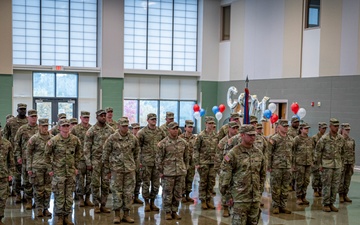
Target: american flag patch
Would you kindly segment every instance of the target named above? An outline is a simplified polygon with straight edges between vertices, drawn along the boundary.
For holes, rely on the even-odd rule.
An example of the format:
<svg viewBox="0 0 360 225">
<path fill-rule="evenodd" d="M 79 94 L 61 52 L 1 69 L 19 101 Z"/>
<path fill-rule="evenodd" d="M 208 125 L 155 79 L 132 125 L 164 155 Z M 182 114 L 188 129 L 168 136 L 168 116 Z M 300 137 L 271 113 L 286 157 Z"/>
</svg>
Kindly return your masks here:
<svg viewBox="0 0 360 225">
<path fill-rule="evenodd" d="M 230 159 L 228 155 L 227 155 L 225 157 L 224 155 L 224 159 L 227 161 L 230 161 Z"/>
</svg>

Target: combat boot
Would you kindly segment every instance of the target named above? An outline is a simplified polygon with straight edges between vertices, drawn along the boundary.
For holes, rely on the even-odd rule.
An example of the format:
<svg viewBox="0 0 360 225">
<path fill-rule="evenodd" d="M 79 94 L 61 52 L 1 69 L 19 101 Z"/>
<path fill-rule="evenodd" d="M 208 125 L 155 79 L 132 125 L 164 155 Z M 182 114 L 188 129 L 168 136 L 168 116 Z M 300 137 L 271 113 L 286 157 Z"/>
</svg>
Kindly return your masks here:
<svg viewBox="0 0 360 225">
<path fill-rule="evenodd" d="M 301 205 L 305 204 L 304 203 L 302 199 L 303 198 L 298 197 L 296 201 L 296 204 Z"/>
<path fill-rule="evenodd" d="M 122 220 L 124 222 L 130 223 L 134 223 L 134 219 L 130 217 L 129 212 L 129 210 L 125 210 L 127 211 L 124 211 L 124 214 Z"/>
<path fill-rule="evenodd" d="M 211 209 L 215 209 L 215 206 L 210 202 L 208 202 L 206 203 L 208 208 Z"/>
<path fill-rule="evenodd" d="M 121 223 L 120 214 L 120 210 L 115 210 L 114 213 L 115 211 L 115 215 L 113 221 L 114 224 L 120 224 Z"/>
<path fill-rule="evenodd" d="M 74 224 L 71 220 L 71 218 L 70 220 L 67 214 L 66 216 L 65 214 L 63 223 L 67 225 L 74 225 Z"/>
<path fill-rule="evenodd" d="M 15 203 L 21 203 L 22 202 L 21 195 L 22 194 L 17 194 L 19 195 L 16 195 Z"/>
<path fill-rule="evenodd" d="M 181 216 L 178 215 L 177 212 L 172 212 L 171 217 L 172 215 L 172 219 L 179 220 L 181 220 Z"/>
<path fill-rule="evenodd" d="M 149 201 L 149 199 L 144 199 L 145 203 L 144 212 L 150 212 L 151 211 Z"/>
<path fill-rule="evenodd" d="M 166 214 L 165 219 L 168 220 L 172 220 L 172 216 L 171 212 L 166 212 Z"/>
<path fill-rule="evenodd" d="M 61 216 L 57 216 L 58 219 L 56 225 L 63 225 L 64 223 L 63 217 Z"/>
<path fill-rule="evenodd" d="M 304 204 L 305 205 L 309 205 L 310 202 L 306 199 L 306 195 L 304 195 L 306 194 L 302 195 L 302 200 Z"/>
<path fill-rule="evenodd" d="M 291 211 L 285 208 L 279 208 L 279 211 L 280 213 L 291 214 Z"/>
<path fill-rule="evenodd" d="M 150 205 L 151 211 L 159 211 L 159 209 L 155 204 L 155 200 L 153 199 L 150 200 Z"/>
<path fill-rule="evenodd" d="M 134 204 L 143 204 L 144 202 L 139 199 L 139 195 L 135 195 L 134 201 L 133 199 Z"/>
<path fill-rule="evenodd" d="M 91 202 L 90 197 L 90 195 L 86 195 L 85 202 L 84 201 L 85 206 L 88 206 L 92 207 L 95 205 Z"/>
<path fill-rule="evenodd" d="M 51 214 L 48 209 L 46 209 L 43 211 L 43 215 L 46 217 L 51 217 L 52 216 L 52 212 Z"/>
<path fill-rule="evenodd" d="M 207 208 L 208 210 L 208 207 L 205 201 L 204 202 L 203 200 L 201 205 L 202 209 L 206 210 Z"/>
<path fill-rule="evenodd" d="M 109 208 L 105 207 L 105 204 L 101 204 L 100 211 L 103 213 L 111 213 L 111 210 Z"/>
<path fill-rule="evenodd" d="M 331 210 L 329 206 L 330 205 L 324 205 L 323 207 L 323 211 L 326 212 L 331 212 Z"/>
<path fill-rule="evenodd" d="M 78 195 L 79 201 L 79 207 L 84 207 L 85 205 L 84 198 L 83 200 L 83 195 Z"/>
<path fill-rule="evenodd" d="M 229 211 L 228 206 L 224 206 L 223 213 L 223 217 L 229 217 L 230 215 L 229 216 Z"/>
<path fill-rule="evenodd" d="M 37 216 L 38 217 L 43 217 L 44 215 L 43 214 L 43 210 L 42 209 L 38 209 Z"/>
<path fill-rule="evenodd" d="M 336 212 L 340 211 L 337 209 L 339 208 L 337 208 L 332 204 L 329 205 L 329 206 L 331 210 L 331 211 Z"/>
<path fill-rule="evenodd" d="M 346 195 L 344 195 L 344 201 L 347 202 L 352 202 L 352 200 Z"/>
<path fill-rule="evenodd" d="M 314 197 L 320 197 L 320 195 L 318 191 L 318 189 L 314 189 Z"/>
<path fill-rule="evenodd" d="M 186 198 L 187 202 L 189 202 L 193 203 L 194 201 L 191 197 L 190 199 L 190 195 L 188 191 L 186 194 Z"/>
<path fill-rule="evenodd" d="M 96 204 L 94 211 L 94 213 L 101 213 L 100 207 L 97 205 Z"/>
<path fill-rule="evenodd" d="M 343 194 L 339 194 L 339 201 L 340 203 L 344 203 L 344 195 Z"/>
<path fill-rule="evenodd" d="M 32 208 L 32 200 L 30 199 L 26 199 L 25 209 L 27 210 L 31 210 Z"/>
<path fill-rule="evenodd" d="M 275 214 L 279 214 L 279 208 L 278 207 L 275 207 L 272 209 L 272 213 Z"/>
</svg>

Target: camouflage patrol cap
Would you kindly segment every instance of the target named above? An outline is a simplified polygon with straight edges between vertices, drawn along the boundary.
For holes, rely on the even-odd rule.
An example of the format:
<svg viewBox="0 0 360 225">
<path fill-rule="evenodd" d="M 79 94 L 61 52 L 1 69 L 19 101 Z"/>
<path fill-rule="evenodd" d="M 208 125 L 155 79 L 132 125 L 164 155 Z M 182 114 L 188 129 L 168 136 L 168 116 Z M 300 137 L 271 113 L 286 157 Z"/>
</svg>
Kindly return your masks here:
<svg viewBox="0 0 360 225">
<path fill-rule="evenodd" d="M 66 119 L 66 114 L 64 113 L 59 113 L 58 115 L 58 119 Z"/>
<path fill-rule="evenodd" d="M 77 118 L 72 118 L 68 121 L 72 124 L 78 124 L 78 122 Z"/>
<path fill-rule="evenodd" d="M 278 125 L 285 127 L 289 126 L 288 121 L 289 120 L 281 119 L 279 120 L 278 121 Z"/>
<path fill-rule="evenodd" d="M 238 113 L 234 112 L 230 114 L 230 118 L 235 119 L 237 118 L 240 119 L 240 115 Z"/>
<path fill-rule="evenodd" d="M 342 123 L 341 126 L 342 129 L 349 130 L 351 129 L 351 127 L 349 123 Z"/>
<path fill-rule="evenodd" d="M 7 120 L 14 117 L 12 114 L 8 114 L 6 117 L 6 121 Z"/>
<path fill-rule="evenodd" d="M 194 123 L 192 120 L 186 120 L 185 123 L 186 127 L 193 127 Z"/>
<path fill-rule="evenodd" d="M 262 123 L 259 123 L 256 125 L 256 129 L 262 129 L 263 128 Z"/>
<path fill-rule="evenodd" d="M 239 124 L 238 123 L 234 121 L 230 121 L 228 124 L 228 126 L 232 128 L 239 127 Z"/>
<path fill-rule="evenodd" d="M 251 135 L 255 135 L 256 134 L 255 127 L 249 124 L 244 124 L 246 125 L 242 125 L 240 128 L 240 131 L 238 132 L 247 134 Z"/>
<path fill-rule="evenodd" d="M 310 128 L 309 124 L 304 122 L 305 123 L 303 123 L 299 125 L 301 129 L 302 128 Z"/>
<path fill-rule="evenodd" d="M 206 116 L 205 118 L 205 122 L 208 123 L 215 123 L 215 118 L 212 116 Z"/>
<path fill-rule="evenodd" d="M 70 121 L 67 119 L 60 119 L 58 123 L 59 126 L 70 125 Z"/>
<path fill-rule="evenodd" d="M 27 104 L 23 103 L 18 103 L 17 105 L 17 109 L 20 109 L 25 108 L 26 109 L 27 108 Z"/>
<path fill-rule="evenodd" d="M 106 113 L 111 112 L 113 112 L 113 108 L 112 107 L 108 107 L 105 109 Z"/>
<path fill-rule="evenodd" d="M 28 116 L 32 117 L 33 116 L 37 116 L 37 111 L 33 109 L 29 109 L 31 110 L 28 110 Z"/>
<path fill-rule="evenodd" d="M 38 120 L 39 124 L 39 125 L 43 126 L 47 126 L 50 124 L 48 122 L 49 120 L 45 118 L 41 118 Z"/>
<path fill-rule="evenodd" d="M 169 129 L 179 128 L 177 127 L 179 127 L 177 122 L 171 122 L 167 125 Z"/>
<path fill-rule="evenodd" d="M 327 124 L 324 122 L 319 122 L 318 124 L 319 128 L 327 128 Z"/>
<path fill-rule="evenodd" d="M 132 123 L 131 126 L 133 128 L 140 128 L 140 124 L 138 123 Z"/>
<path fill-rule="evenodd" d="M 156 119 L 157 117 L 158 116 L 154 113 L 150 113 L 148 114 L 147 115 L 147 120 Z"/>
<path fill-rule="evenodd" d="M 91 117 L 90 116 L 90 112 L 86 111 L 81 111 L 81 116 L 85 118 Z"/>
<path fill-rule="evenodd" d="M 118 120 L 118 124 L 121 126 L 128 126 L 129 124 L 129 119 L 128 121 L 127 117 L 122 117 Z"/>
<path fill-rule="evenodd" d="M 295 116 L 291 118 L 291 123 L 298 122 L 299 122 L 299 118 L 296 116 Z"/>
<path fill-rule="evenodd" d="M 174 117 L 174 113 L 172 112 L 166 112 L 166 118 L 173 119 Z"/>
<path fill-rule="evenodd" d="M 251 115 L 250 118 L 250 123 L 258 122 L 258 118 L 255 116 Z"/>
<path fill-rule="evenodd" d="M 128 117 L 127 116 L 123 116 L 120 118 L 124 118 L 128 119 Z"/>
<path fill-rule="evenodd" d="M 331 118 L 330 121 L 330 125 L 337 126 L 339 126 L 340 123 L 339 122 L 336 118 Z"/>
<path fill-rule="evenodd" d="M 101 109 L 100 108 L 97 112 L 96 110 L 96 115 L 98 116 L 102 114 L 106 114 L 105 110 Z"/>
</svg>

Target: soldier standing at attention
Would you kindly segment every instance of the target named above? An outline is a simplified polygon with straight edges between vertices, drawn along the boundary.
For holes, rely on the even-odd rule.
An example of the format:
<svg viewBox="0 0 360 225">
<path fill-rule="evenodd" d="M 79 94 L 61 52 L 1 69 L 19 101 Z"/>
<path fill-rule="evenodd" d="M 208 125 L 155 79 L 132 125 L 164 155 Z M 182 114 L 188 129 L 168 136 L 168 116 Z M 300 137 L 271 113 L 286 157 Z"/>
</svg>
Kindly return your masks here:
<svg viewBox="0 0 360 225">
<path fill-rule="evenodd" d="M 108 125 L 114 129 L 115 132 L 118 129 L 116 121 L 112 119 L 113 117 L 113 109 L 112 107 L 108 107 L 105 109 L 106 113 L 106 121 Z"/>
<path fill-rule="evenodd" d="M 38 211 L 37 217 L 44 217 L 42 216 L 51 217 L 52 215 L 47 208 L 49 208 L 51 192 L 51 178 L 48 171 L 49 165 L 46 164 L 45 157 L 45 147 L 48 141 L 53 137 L 48 131 L 48 119 L 39 119 L 39 131 L 28 140 L 26 152 L 27 158 L 27 171 L 31 181 L 33 189 L 35 204 Z"/>
<path fill-rule="evenodd" d="M 165 134 L 167 137 L 168 133 L 168 124 L 174 121 L 174 113 L 172 112 L 166 112 L 166 119 L 165 117 L 166 122 L 159 127 Z M 179 127 L 178 131 L 179 136 L 182 132 L 180 128 Z"/>
<path fill-rule="evenodd" d="M 4 217 L 4 212 L 9 192 L 8 189 L 8 182 L 12 180 L 12 176 L 15 170 L 13 151 L 12 145 L 9 141 L 2 137 L 2 132 L 0 129 L 0 156 L 1 154 L 0 161 L 0 180 L 3 182 L 0 182 L 0 225 L 4 225 L 5 224 L 1 221 Z"/>
<path fill-rule="evenodd" d="M 280 119 L 278 125 L 278 133 L 271 137 L 269 141 L 270 144 L 269 149 L 269 165 L 271 189 L 272 201 L 272 213 L 277 214 L 282 213 L 291 214 L 290 210 L 286 209 L 286 206 L 288 194 L 288 187 L 291 180 L 292 159 L 293 145 L 293 139 L 287 135 L 288 129 L 288 121 L 284 119 Z"/>
<path fill-rule="evenodd" d="M 70 121 L 70 130 L 71 132 L 72 128 L 78 124 L 78 120 L 76 118 L 72 118 L 68 121 Z"/>
<path fill-rule="evenodd" d="M 148 125 L 143 128 L 139 131 L 137 135 L 139 140 L 140 148 L 140 168 L 142 175 L 142 182 L 143 180 L 142 189 L 142 195 L 145 201 L 145 205 L 144 212 L 159 211 L 159 208 L 155 204 L 155 199 L 158 193 L 159 188 L 160 184 L 160 177 L 159 172 L 155 165 L 155 155 L 158 150 L 158 144 L 164 137 L 165 139 L 165 134 L 160 128 L 156 127 L 157 117 L 155 113 L 149 113 L 147 116 Z M 151 192 L 150 189 L 150 184 L 151 186 Z"/>
<path fill-rule="evenodd" d="M 50 131 L 51 134 L 55 136 L 56 135 L 59 133 L 59 126 L 57 123 Z M 64 113 L 59 113 L 58 116 L 58 121 L 60 121 L 62 119 L 66 119 L 66 114 Z"/>
<path fill-rule="evenodd" d="M 182 218 L 177 214 L 179 203 L 182 198 L 182 194 L 184 182 L 184 178 L 186 174 L 187 170 L 189 157 L 188 156 L 188 146 L 187 142 L 183 139 L 178 137 L 178 130 L 179 128 L 177 122 L 170 122 L 168 125 L 168 136 L 163 139 L 158 145 L 159 149 L 156 153 L 156 166 L 159 171 L 162 182 L 163 192 L 162 196 L 163 202 L 163 208 L 166 213 L 165 219 L 168 220 L 176 219 L 179 220 Z"/>
<path fill-rule="evenodd" d="M 314 197 L 321 197 L 322 193 L 321 192 L 322 189 L 321 176 L 319 169 L 319 167 L 316 160 L 314 161 L 314 165 L 312 169 L 312 187 L 314 191 Z M 312 137 L 314 144 L 313 142 L 314 147 L 320 139 L 325 133 L 327 128 L 327 124 L 324 122 L 320 122 L 318 123 L 319 127 L 319 132 L 313 136 Z M 315 146 L 313 150 L 314 153 L 313 153 L 315 156 Z"/>
<path fill-rule="evenodd" d="M 109 194 L 109 183 L 110 185 L 109 177 L 104 173 L 102 160 L 103 148 L 105 142 L 108 137 L 115 132 L 113 128 L 109 126 L 106 122 L 106 112 L 101 109 L 96 112 L 97 123 L 90 128 L 86 133 L 84 144 L 84 155 L 86 162 L 87 170 L 92 171 L 91 179 L 91 183 L 92 195 L 95 206 L 94 213 L 111 213 L 110 209 L 106 208 L 106 204 L 107 198 Z"/>
<path fill-rule="evenodd" d="M 70 133 L 70 124 L 68 119 L 61 119 L 58 124 L 60 133 L 48 141 L 45 148 L 45 161 L 48 166 L 47 170 L 52 178 L 52 190 L 54 194 L 54 208 L 55 214 L 58 218 L 56 225 L 74 225 L 68 215 L 71 214 L 71 209 L 73 202 L 73 191 L 75 188 L 75 183 L 76 175 L 78 172 L 77 166 L 81 157 L 81 144 L 78 138 Z"/>
<path fill-rule="evenodd" d="M 78 166 L 79 167 L 77 167 L 79 171 L 78 172 L 76 182 L 76 192 L 78 196 L 79 200 L 79 205 L 80 207 L 89 206 L 94 206 L 90 199 L 91 191 L 91 170 L 87 169 L 84 155 L 83 153 Z M 74 126 L 72 130 L 71 129 L 71 134 L 72 134 L 78 137 L 81 143 L 82 147 L 83 150 L 84 148 L 86 132 L 90 129 L 91 125 L 90 123 L 89 125 L 90 112 L 86 111 L 81 111 L 81 115 L 80 117 L 81 123 Z M 85 196 L 85 203 L 84 200 L 84 194 Z"/>
<path fill-rule="evenodd" d="M 261 213 L 260 207 L 261 195 L 266 175 L 266 167 L 265 158 L 261 150 L 254 146 L 255 136 L 256 134 L 255 127 L 251 125 L 244 125 L 240 127 L 241 143 L 233 148 L 224 156 L 221 167 L 221 176 L 223 178 L 220 184 L 220 192 L 224 195 L 230 190 L 233 203 L 233 210 L 232 223 L 233 225 L 246 224 L 257 224 Z"/>
<path fill-rule="evenodd" d="M 312 138 L 308 137 L 308 134 L 310 126 L 306 123 L 302 123 L 304 124 L 300 124 L 299 135 L 294 138 L 293 159 L 293 163 L 294 172 L 296 180 L 296 195 L 297 197 L 296 204 L 301 205 L 306 204 L 307 206 L 310 202 L 306 200 L 306 191 L 308 186 L 310 182 L 311 169 L 313 165 L 313 160 L 314 156 L 313 152 L 314 146 L 315 148 Z"/>
<path fill-rule="evenodd" d="M 341 178 L 341 172 L 343 161 L 344 154 L 345 142 L 344 138 L 338 133 L 339 125 L 339 121 L 334 118 L 330 118 L 330 131 L 326 134 L 321 137 L 316 146 L 316 159 L 319 166 L 319 170 L 321 171 L 322 189 L 322 197 L 323 211 L 328 212 L 335 211 L 333 212 L 338 212 L 338 210 L 333 204 L 335 203 Z"/>
<path fill-rule="evenodd" d="M 185 132 L 180 135 L 179 137 L 180 137 L 187 141 L 188 145 L 189 152 L 188 154 L 189 160 L 189 164 L 185 178 L 184 182 L 182 202 L 184 203 L 189 202 L 193 203 L 194 201 L 190 196 L 190 192 L 192 192 L 192 185 L 195 173 L 195 166 L 193 158 L 193 151 L 196 138 L 196 136 L 192 133 L 193 131 L 194 122 L 191 120 L 186 120 L 185 123 Z"/>
<path fill-rule="evenodd" d="M 32 109 L 28 111 L 28 124 L 21 126 L 16 133 L 14 143 L 14 154 L 17 164 L 22 166 L 22 171 L 21 175 L 23 187 L 24 191 L 23 190 L 25 201 L 26 199 L 25 209 L 30 210 L 32 209 L 32 202 L 33 192 L 32 185 L 29 181 L 29 177 L 26 168 L 27 164 L 26 163 L 27 158 L 26 151 L 28 141 L 32 136 L 38 132 L 37 117 L 37 111 Z"/>
<path fill-rule="evenodd" d="M 288 136 L 292 138 L 295 138 L 298 134 L 299 124 L 300 122 L 298 117 L 292 117 L 291 121 L 291 125 L 289 129 L 288 130 Z M 289 184 L 289 191 L 295 191 L 295 172 L 292 176 L 291 180 Z"/>
<path fill-rule="evenodd" d="M 136 137 L 128 131 L 129 120 L 126 118 L 120 118 L 118 122 L 118 131 L 113 134 L 106 140 L 102 157 L 102 159 L 104 166 L 104 173 L 111 177 L 111 190 L 113 198 L 113 208 L 115 215 L 113 222 L 117 224 L 121 222 L 120 217 L 120 209 L 123 209 L 124 215 L 122 221 L 130 223 L 134 223 L 134 220 L 130 217 L 129 212 L 131 208 L 133 192 L 135 187 L 135 171 L 139 166 L 138 158 L 140 149 L 138 141 Z"/>
<path fill-rule="evenodd" d="M 202 203 L 202 209 L 215 209 L 214 205 L 210 201 L 212 196 L 213 188 L 215 184 L 216 173 L 214 165 L 215 161 L 216 150 L 218 142 L 217 136 L 214 129 L 215 120 L 213 116 L 205 116 L 205 129 L 197 136 L 194 147 L 194 157 L 195 167 L 198 169 L 200 177 L 199 194 L 199 198 Z"/>
<path fill-rule="evenodd" d="M 218 134 L 217 134 L 219 142 L 221 140 L 228 134 L 229 124 L 226 124 L 224 125 L 219 129 Z M 240 127 L 241 124 L 240 119 L 240 115 L 237 113 L 231 113 L 230 116 L 229 122 L 233 121 L 237 123 Z"/>
<path fill-rule="evenodd" d="M 134 196 L 133 203 L 136 204 L 143 204 L 144 202 L 139 199 L 140 190 L 141 184 L 142 183 L 140 171 L 139 167 L 136 167 L 135 174 L 135 183 Z M 138 123 L 132 123 L 131 126 L 131 130 L 133 135 L 137 138 L 137 134 L 140 129 L 140 124 Z"/>
<path fill-rule="evenodd" d="M 3 136 L 6 139 L 11 143 L 14 152 L 14 141 L 17 130 L 23 125 L 27 124 L 28 122 L 26 115 L 26 113 L 27 105 L 23 103 L 19 103 L 17 106 L 17 110 L 18 114 L 17 116 L 9 119 L 4 127 Z M 12 192 L 15 192 L 16 198 L 15 202 L 17 203 L 21 203 L 21 177 L 22 165 L 16 163 L 14 175 L 12 181 Z M 14 158 L 15 162 L 16 162 L 16 159 Z"/>
<path fill-rule="evenodd" d="M 341 179 L 339 188 L 339 192 L 340 202 L 352 202 L 352 201 L 348 196 L 349 189 L 351 181 L 351 176 L 352 176 L 354 172 L 355 156 L 355 140 L 349 136 L 349 135 L 351 128 L 349 123 L 342 123 L 341 126 L 341 133 L 345 140 L 344 152 L 343 159 L 343 166 Z"/>
</svg>

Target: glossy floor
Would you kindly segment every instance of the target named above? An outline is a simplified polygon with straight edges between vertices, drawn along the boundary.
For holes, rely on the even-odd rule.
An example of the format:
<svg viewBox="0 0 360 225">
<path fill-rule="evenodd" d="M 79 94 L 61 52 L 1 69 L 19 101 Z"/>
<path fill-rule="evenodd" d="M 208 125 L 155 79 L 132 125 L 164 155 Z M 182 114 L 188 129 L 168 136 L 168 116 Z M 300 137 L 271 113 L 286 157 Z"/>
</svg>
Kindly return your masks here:
<svg viewBox="0 0 360 225">
<path fill-rule="evenodd" d="M 308 188 L 307 198 L 310 202 L 310 206 L 299 206 L 295 204 L 295 194 L 293 191 L 289 197 L 288 206 L 294 212 L 291 214 L 282 214 L 274 215 L 269 212 L 271 197 L 266 191 L 263 195 L 263 200 L 265 205 L 262 209 L 261 219 L 259 224 L 286 225 L 301 225 L 305 224 L 310 225 L 348 225 L 360 225 L 360 172 L 355 172 L 352 179 L 349 196 L 354 201 L 351 203 L 339 204 L 338 199 L 335 205 L 339 207 L 339 213 L 332 212 L 328 213 L 322 212 L 321 198 L 314 198 L 312 189 Z M 131 216 L 135 219 L 135 224 L 189 224 L 210 225 L 231 224 L 231 219 L 222 217 L 222 213 L 219 193 L 213 198 L 216 205 L 216 210 L 202 210 L 199 202 L 197 198 L 198 194 L 198 180 L 194 181 L 194 191 L 192 195 L 195 200 L 195 204 L 181 204 L 179 208 L 179 212 L 183 220 L 171 221 L 165 221 L 165 212 L 158 212 L 144 213 L 144 207 L 141 205 L 133 205 L 131 212 Z M 35 210 L 25 210 L 23 205 L 13 203 L 14 198 L 9 198 L 7 204 L 3 221 L 5 224 L 22 225 L 45 224 L 55 224 L 56 221 L 51 218 L 35 218 Z M 113 216 L 113 212 L 109 214 L 94 214 L 94 209 L 89 207 L 79 208 L 76 202 L 73 206 L 72 220 L 78 225 L 93 224 L 95 225 L 112 224 Z M 156 198 L 156 205 L 161 206 L 161 195 Z M 107 206 L 112 207 L 111 196 L 109 197 Z M 51 208 L 53 205 L 53 200 L 51 200 Z"/>
</svg>

